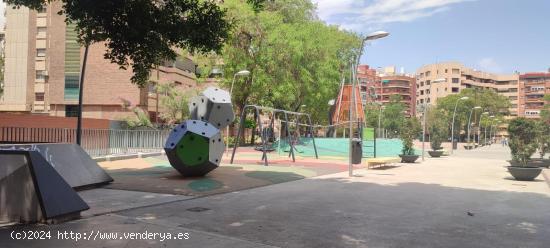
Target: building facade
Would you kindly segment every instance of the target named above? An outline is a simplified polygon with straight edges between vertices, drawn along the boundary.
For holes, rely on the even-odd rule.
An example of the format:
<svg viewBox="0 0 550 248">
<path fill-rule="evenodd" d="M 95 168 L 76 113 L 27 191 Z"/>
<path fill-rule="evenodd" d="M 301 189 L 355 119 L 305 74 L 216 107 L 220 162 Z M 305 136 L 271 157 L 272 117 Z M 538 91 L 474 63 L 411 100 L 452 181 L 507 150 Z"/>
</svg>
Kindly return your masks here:
<svg viewBox="0 0 550 248">
<path fill-rule="evenodd" d="M 0 111 L 70 117 L 75 117 L 78 112 L 79 84 L 81 67 L 84 49 L 77 43 L 77 36 L 73 25 L 64 23 L 65 16 L 57 15 L 62 3 L 54 1 L 43 10 L 39 12 L 22 7 L 18 9 L 6 8 L 5 62 L 4 93 L 0 100 Z M 158 116 L 158 96 L 154 91 L 154 87 L 146 87 L 140 88 L 130 82 L 132 71 L 120 69 L 118 65 L 112 63 L 104 58 L 105 48 L 104 44 L 99 43 L 90 45 L 84 81 L 83 106 L 83 117 L 116 120 L 120 120 L 134 115 L 133 108 L 138 107 L 153 116 Z M 182 57 L 174 61 L 167 62 L 151 72 L 151 80 L 162 83 L 172 83 L 183 91 L 197 86 L 195 78 L 195 65 L 190 59 Z"/>
<path fill-rule="evenodd" d="M 375 88 L 380 82 L 380 78 L 376 70 L 369 67 L 369 65 L 359 65 L 357 70 L 357 77 L 359 82 L 359 86 L 361 94 L 361 98 L 363 105 L 372 102 L 376 101 L 376 93 Z"/>
<path fill-rule="evenodd" d="M 520 75 L 519 100 L 519 116 L 529 118 L 533 118 L 537 119 L 540 118 L 540 113 L 544 105 L 546 104 L 543 98 L 545 94 L 550 94 L 550 68 L 547 73 L 526 73 Z"/>
<path fill-rule="evenodd" d="M 380 103 L 383 105 L 389 104 L 391 95 L 399 95 L 401 98 L 401 102 L 407 106 L 407 115 L 414 115 L 414 111 L 416 107 L 416 78 L 402 73 L 396 73 L 395 67 L 387 67 L 379 71 L 372 69 L 367 65 L 359 65 L 357 74 L 359 79 L 363 104 Z"/>
<path fill-rule="evenodd" d="M 488 73 L 465 67 L 463 64 L 456 62 L 444 62 L 442 63 L 432 64 L 423 66 L 417 70 L 416 79 L 416 104 L 422 104 L 426 103 L 436 105 L 437 99 L 452 94 L 457 94 L 462 90 L 467 88 L 488 89 L 493 89 L 498 93 L 509 98 L 511 105 L 509 109 L 510 116 L 518 116 L 519 92 L 518 93 L 519 83 L 519 74 L 504 75 Z"/>
</svg>

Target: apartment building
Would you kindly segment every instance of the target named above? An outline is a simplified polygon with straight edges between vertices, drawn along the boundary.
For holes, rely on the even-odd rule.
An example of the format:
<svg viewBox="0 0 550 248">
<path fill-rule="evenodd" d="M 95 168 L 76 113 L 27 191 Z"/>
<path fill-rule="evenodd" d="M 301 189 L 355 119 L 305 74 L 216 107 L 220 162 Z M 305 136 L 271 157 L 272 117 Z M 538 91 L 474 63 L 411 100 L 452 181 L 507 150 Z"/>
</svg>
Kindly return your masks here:
<svg viewBox="0 0 550 248">
<path fill-rule="evenodd" d="M 78 112 L 79 84 L 81 67 L 84 49 L 77 43 L 77 35 L 73 26 L 64 22 L 65 17 L 57 14 L 61 7 L 62 2 L 54 1 L 43 10 L 37 11 L 22 7 L 14 10 L 9 5 L 6 9 L 4 94 L 0 99 L 0 112 L 10 112 L 49 115 L 54 116 L 75 117 Z M 162 109 L 158 107 L 158 95 L 154 91 L 154 87 L 146 87 L 140 88 L 130 82 L 132 71 L 120 69 L 118 65 L 111 63 L 103 57 L 105 45 L 99 43 L 90 46 L 84 83 L 83 117 L 88 118 L 119 120 L 129 116 L 134 116 L 132 109 L 138 107 L 149 113 L 153 120 Z M 181 57 L 174 61 L 169 61 L 151 72 L 151 80 L 162 83 L 173 83 L 182 90 L 196 88 L 195 65 L 189 58 Z"/>
<path fill-rule="evenodd" d="M 540 113 L 542 109 L 545 104 L 543 98 L 545 94 L 550 94 L 550 68 L 547 73 L 542 72 L 536 73 L 526 73 L 519 76 L 520 80 L 519 95 L 519 116 L 528 118 L 532 118 L 536 119 L 540 118 Z"/>
<path fill-rule="evenodd" d="M 416 107 L 416 80 L 414 77 L 401 73 L 397 73 L 394 66 L 386 67 L 379 70 L 372 69 L 367 65 L 360 65 L 358 68 L 358 76 L 360 84 L 363 104 L 375 103 L 381 103 L 384 105 L 389 104 L 391 95 L 398 95 L 401 97 L 401 101 L 407 106 L 407 114 L 412 116 Z"/>
<path fill-rule="evenodd" d="M 442 62 L 423 66 L 417 70 L 416 79 L 416 103 L 421 104 L 428 103 L 433 104 L 437 104 L 437 99 L 452 94 L 458 94 L 462 89 L 471 88 L 476 88 L 493 89 L 498 93 L 509 98 L 511 102 L 511 106 L 509 110 L 511 116 L 518 116 L 519 75 L 515 74 L 505 75 L 488 73 L 465 67 L 463 64 L 456 62 Z"/>
<path fill-rule="evenodd" d="M 359 82 L 359 86 L 361 95 L 361 99 L 363 104 L 364 105 L 370 102 L 376 101 L 376 93 L 375 88 L 380 82 L 380 78 L 376 70 L 369 67 L 369 65 L 359 65 L 357 71 L 357 77 Z"/>
</svg>

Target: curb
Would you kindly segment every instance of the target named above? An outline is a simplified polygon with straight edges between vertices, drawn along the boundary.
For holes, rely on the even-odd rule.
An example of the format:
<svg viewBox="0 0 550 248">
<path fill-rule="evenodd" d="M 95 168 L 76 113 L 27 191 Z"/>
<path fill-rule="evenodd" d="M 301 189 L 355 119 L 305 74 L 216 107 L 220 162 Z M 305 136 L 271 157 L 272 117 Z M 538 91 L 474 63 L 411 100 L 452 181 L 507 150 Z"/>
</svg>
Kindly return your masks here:
<svg viewBox="0 0 550 248">
<path fill-rule="evenodd" d="M 94 161 L 98 162 L 113 161 L 130 159 L 139 158 L 144 158 L 157 156 L 164 155 L 166 151 L 159 151 L 161 152 L 141 153 L 141 152 L 130 154 L 123 154 L 109 155 L 100 157 L 96 157 L 92 158 Z"/>
</svg>

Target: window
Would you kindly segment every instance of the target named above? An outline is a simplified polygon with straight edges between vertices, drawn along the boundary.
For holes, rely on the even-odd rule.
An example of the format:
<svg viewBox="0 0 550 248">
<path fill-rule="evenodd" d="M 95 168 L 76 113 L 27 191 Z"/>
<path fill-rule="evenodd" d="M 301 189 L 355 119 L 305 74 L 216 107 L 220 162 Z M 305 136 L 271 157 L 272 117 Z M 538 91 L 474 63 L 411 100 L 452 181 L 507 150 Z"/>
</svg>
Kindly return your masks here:
<svg viewBox="0 0 550 248">
<path fill-rule="evenodd" d="M 46 38 L 46 34 L 47 28 L 45 27 L 37 27 L 37 38 Z"/>
<path fill-rule="evenodd" d="M 459 83 L 459 78 L 452 78 L 452 83 Z"/>
<path fill-rule="evenodd" d="M 424 103 L 424 99 L 420 99 L 420 103 L 423 104 Z"/>
<path fill-rule="evenodd" d="M 426 77 L 428 77 L 432 74 L 430 73 L 432 72 L 428 71 L 425 73 Z"/>
<path fill-rule="evenodd" d="M 44 101 L 44 93 L 42 92 L 40 93 L 35 93 L 35 101 Z"/>
<path fill-rule="evenodd" d="M 431 93 L 429 89 L 427 89 L 426 92 L 426 94 L 430 94 Z"/>
<path fill-rule="evenodd" d="M 458 69 L 453 68 L 452 70 L 452 74 L 460 74 L 460 70 Z"/>
<path fill-rule="evenodd" d="M 516 88 L 511 88 L 510 87 L 509 92 L 517 92 L 518 89 Z"/>
<path fill-rule="evenodd" d="M 37 49 L 37 55 L 35 56 L 40 57 L 45 57 L 46 55 L 46 49 L 42 48 L 38 48 L 40 49 Z"/>
<path fill-rule="evenodd" d="M 420 95 L 424 95 L 424 90 L 421 90 L 420 93 Z"/>
<path fill-rule="evenodd" d="M 430 98 L 427 98 L 426 101 L 428 103 L 430 103 Z"/>
<path fill-rule="evenodd" d="M 453 93 L 458 93 L 459 92 L 459 88 L 457 87 L 453 87 L 452 90 Z"/>
<path fill-rule="evenodd" d="M 38 13 L 46 13 L 46 8 L 44 5 L 42 8 L 37 10 Z"/>
<path fill-rule="evenodd" d="M 45 75 L 44 71 L 43 71 L 39 70 L 41 71 L 36 71 L 36 81 L 44 81 L 45 79 Z"/>
<path fill-rule="evenodd" d="M 432 81 L 428 80 L 426 81 L 426 85 L 430 85 L 430 82 Z"/>
<path fill-rule="evenodd" d="M 445 73 L 448 73 L 448 69 L 445 69 Z"/>
<path fill-rule="evenodd" d="M 65 108 L 65 117 L 78 117 L 79 107 L 78 105 L 66 105 Z"/>
</svg>

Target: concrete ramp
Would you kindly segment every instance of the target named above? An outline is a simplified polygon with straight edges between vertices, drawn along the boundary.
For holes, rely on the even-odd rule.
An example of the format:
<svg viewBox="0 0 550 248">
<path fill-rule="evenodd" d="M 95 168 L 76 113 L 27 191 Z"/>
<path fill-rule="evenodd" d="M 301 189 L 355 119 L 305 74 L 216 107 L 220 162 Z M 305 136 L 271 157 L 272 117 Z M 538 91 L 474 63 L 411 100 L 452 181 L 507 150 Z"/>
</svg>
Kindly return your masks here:
<svg viewBox="0 0 550 248">
<path fill-rule="evenodd" d="M 71 187 L 53 168 L 44 158 L 39 152 L 32 150 L 0 150 L 0 221 L 5 222 L 20 222 L 25 223 L 46 222 L 76 218 L 80 217 L 80 212 L 88 209 L 88 206 Z"/>
<path fill-rule="evenodd" d="M 71 187 L 76 189 L 95 186 L 112 182 L 113 180 L 80 146 L 73 144 L 60 143 L 60 144 L 49 143 L 47 144 L 34 144 L 6 145 L 0 146 L 0 149 L 29 150 L 34 150 L 41 154 L 44 158 L 57 172 Z"/>
</svg>

